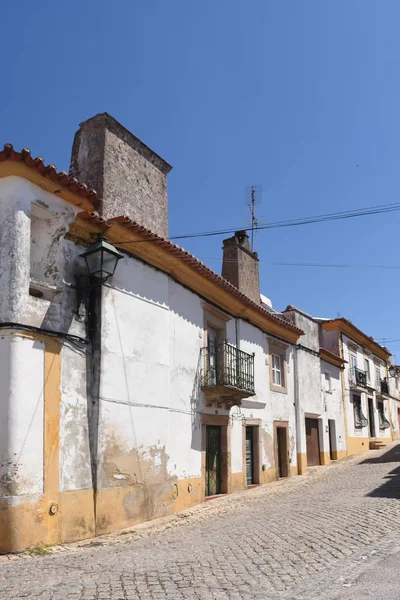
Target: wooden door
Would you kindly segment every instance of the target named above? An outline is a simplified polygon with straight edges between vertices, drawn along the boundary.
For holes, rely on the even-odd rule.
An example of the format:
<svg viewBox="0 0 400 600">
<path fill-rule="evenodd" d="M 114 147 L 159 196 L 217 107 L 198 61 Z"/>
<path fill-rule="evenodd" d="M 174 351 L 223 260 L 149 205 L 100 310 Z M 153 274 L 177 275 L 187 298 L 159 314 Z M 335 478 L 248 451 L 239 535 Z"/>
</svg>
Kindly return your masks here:
<svg viewBox="0 0 400 600">
<path fill-rule="evenodd" d="M 305 418 L 306 428 L 306 436 L 307 458 L 307 466 L 316 466 L 320 465 L 319 437 L 318 432 L 318 419 Z"/>
<path fill-rule="evenodd" d="M 221 493 L 221 426 L 207 425 L 206 428 L 206 464 L 205 475 L 206 479 L 205 486 L 205 496 L 211 496 L 216 495 Z"/>
<path fill-rule="evenodd" d="M 277 427 L 276 432 L 277 453 L 278 463 L 278 477 L 288 477 L 289 472 L 288 459 L 287 427 Z"/>
<path fill-rule="evenodd" d="M 398 420 L 399 432 L 400 430 L 400 409 L 397 409 L 398 416 Z"/>
<path fill-rule="evenodd" d="M 253 426 L 247 426 L 246 429 L 246 482 L 248 486 L 254 483 L 254 445 Z"/>
</svg>

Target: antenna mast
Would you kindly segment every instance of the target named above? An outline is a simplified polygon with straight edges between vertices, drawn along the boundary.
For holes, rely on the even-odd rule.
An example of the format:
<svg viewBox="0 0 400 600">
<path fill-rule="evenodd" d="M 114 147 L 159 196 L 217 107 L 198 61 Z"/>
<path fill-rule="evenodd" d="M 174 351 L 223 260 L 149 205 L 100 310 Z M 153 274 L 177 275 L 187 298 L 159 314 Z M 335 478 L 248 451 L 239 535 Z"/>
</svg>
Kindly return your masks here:
<svg viewBox="0 0 400 600">
<path fill-rule="evenodd" d="M 261 204 L 261 185 L 254 185 L 246 187 L 246 203 L 250 211 L 251 215 L 251 250 L 254 251 L 254 235 L 257 229 L 258 223 L 258 219 L 255 214 L 255 206 Z"/>
</svg>

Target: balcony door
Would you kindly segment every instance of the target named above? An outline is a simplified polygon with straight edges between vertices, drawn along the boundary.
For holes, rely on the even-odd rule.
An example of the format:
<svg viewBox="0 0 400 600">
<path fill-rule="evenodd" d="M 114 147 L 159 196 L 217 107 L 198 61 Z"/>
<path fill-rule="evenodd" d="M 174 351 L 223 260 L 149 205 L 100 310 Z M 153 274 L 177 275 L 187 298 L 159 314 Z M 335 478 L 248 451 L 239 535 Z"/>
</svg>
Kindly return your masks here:
<svg viewBox="0 0 400 600">
<path fill-rule="evenodd" d="M 208 326 L 207 331 L 207 347 L 208 351 L 209 385 L 217 385 L 218 361 L 218 355 L 217 351 L 218 345 L 218 330 L 212 327 Z"/>
</svg>

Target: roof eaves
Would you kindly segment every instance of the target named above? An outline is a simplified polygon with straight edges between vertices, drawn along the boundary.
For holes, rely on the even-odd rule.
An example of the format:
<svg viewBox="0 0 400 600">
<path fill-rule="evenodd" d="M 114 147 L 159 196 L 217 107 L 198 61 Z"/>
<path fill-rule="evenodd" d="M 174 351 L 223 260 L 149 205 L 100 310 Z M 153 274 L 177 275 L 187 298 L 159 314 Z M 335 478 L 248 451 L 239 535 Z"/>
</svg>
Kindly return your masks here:
<svg viewBox="0 0 400 600">
<path fill-rule="evenodd" d="M 45 166 L 43 158 L 39 156 L 35 158 L 32 158 L 30 150 L 24 147 L 20 152 L 14 150 L 12 144 L 6 143 L 0 153 L 0 163 L 9 160 L 19 162 L 23 162 L 26 166 L 37 171 L 41 175 L 49 179 L 62 187 L 68 188 L 69 191 L 80 196 L 88 199 L 93 205 L 100 201 L 96 191 L 90 188 L 85 184 L 81 183 L 75 178 L 70 178 L 68 174 L 64 171 L 57 172 L 56 166 L 52 164 Z"/>
<path fill-rule="evenodd" d="M 149 242 L 157 243 L 172 255 L 188 264 L 195 270 L 225 289 L 229 290 L 233 294 L 245 304 L 256 310 L 268 319 L 276 323 L 299 335 L 304 335 L 303 331 L 282 317 L 272 314 L 261 306 L 252 301 L 228 281 L 213 271 L 207 266 L 191 254 L 168 240 L 159 236 L 146 228 L 133 221 L 128 217 L 122 216 L 111 218 L 106 221 L 95 212 L 91 213 L 85 211 L 77 214 L 78 217 L 98 224 L 105 228 L 115 223 L 133 230 L 148 239 Z"/>
</svg>

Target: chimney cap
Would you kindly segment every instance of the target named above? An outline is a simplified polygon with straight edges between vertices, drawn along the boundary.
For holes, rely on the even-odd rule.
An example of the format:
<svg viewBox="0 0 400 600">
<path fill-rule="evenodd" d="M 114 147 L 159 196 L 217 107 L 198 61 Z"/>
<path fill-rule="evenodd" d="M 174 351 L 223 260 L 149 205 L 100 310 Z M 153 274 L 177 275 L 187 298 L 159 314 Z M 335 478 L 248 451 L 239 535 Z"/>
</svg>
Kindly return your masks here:
<svg viewBox="0 0 400 600">
<path fill-rule="evenodd" d="M 131 146 L 141 155 L 157 167 L 160 171 L 166 175 L 171 171 L 172 166 L 151 149 L 106 111 L 102 113 L 99 113 L 80 123 L 79 126 L 82 130 L 93 125 L 102 125 L 111 132 Z"/>
</svg>

